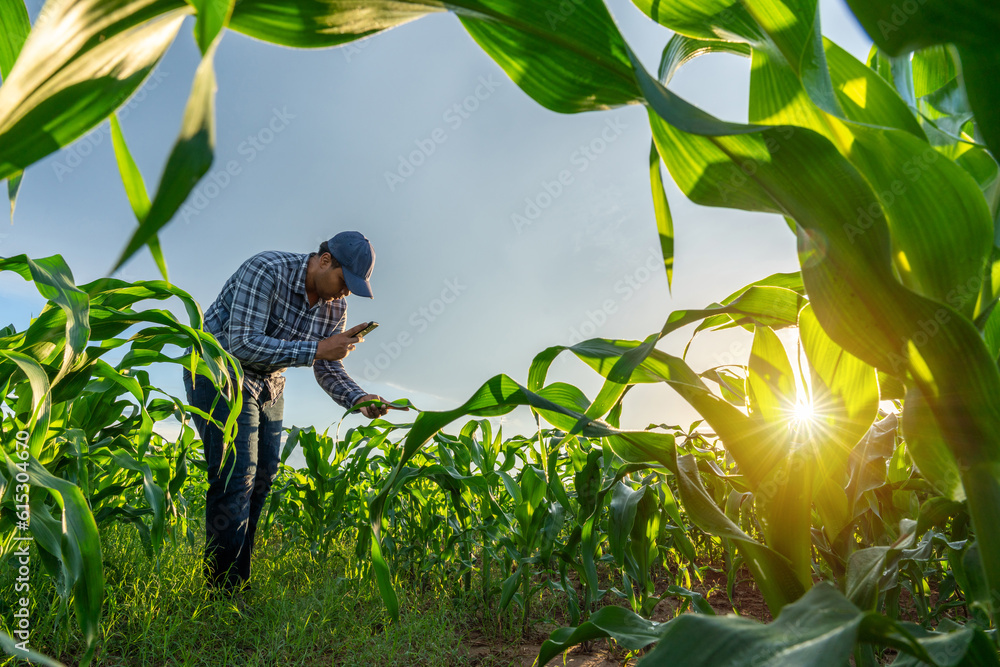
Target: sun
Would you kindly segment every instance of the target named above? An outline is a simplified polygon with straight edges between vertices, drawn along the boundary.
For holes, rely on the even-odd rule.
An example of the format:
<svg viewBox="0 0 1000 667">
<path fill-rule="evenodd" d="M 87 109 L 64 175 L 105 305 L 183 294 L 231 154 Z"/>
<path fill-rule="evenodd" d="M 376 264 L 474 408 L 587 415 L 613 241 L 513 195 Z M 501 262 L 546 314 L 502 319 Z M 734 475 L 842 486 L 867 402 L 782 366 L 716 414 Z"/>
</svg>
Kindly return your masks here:
<svg viewBox="0 0 1000 667">
<path fill-rule="evenodd" d="M 798 424 L 802 425 L 807 424 L 813 421 L 816 415 L 815 408 L 811 401 L 804 400 L 800 400 L 793 406 L 792 413 L 792 420 Z"/>
</svg>

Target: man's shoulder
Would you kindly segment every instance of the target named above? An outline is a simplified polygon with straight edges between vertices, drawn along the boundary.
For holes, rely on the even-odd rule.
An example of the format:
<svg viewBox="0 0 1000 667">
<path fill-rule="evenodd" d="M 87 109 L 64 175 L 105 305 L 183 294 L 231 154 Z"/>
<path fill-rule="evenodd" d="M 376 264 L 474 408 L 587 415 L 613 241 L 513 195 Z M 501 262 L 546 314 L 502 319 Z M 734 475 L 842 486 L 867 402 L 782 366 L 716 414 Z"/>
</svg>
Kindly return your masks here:
<svg viewBox="0 0 1000 667">
<path fill-rule="evenodd" d="M 267 250 L 258 253 L 249 258 L 244 265 L 261 266 L 293 266 L 297 267 L 307 258 L 308 254 L 282 251 Z"/>
<path fill-rule="evenodd" d="M 299 270 L 308 258 L 307 254 L 268 250 L 257 253 L 246 260 L 232 277 L 237 280 L 239 276 L 253 275 L 262 273 L 290 275 Z"/>
</svg>

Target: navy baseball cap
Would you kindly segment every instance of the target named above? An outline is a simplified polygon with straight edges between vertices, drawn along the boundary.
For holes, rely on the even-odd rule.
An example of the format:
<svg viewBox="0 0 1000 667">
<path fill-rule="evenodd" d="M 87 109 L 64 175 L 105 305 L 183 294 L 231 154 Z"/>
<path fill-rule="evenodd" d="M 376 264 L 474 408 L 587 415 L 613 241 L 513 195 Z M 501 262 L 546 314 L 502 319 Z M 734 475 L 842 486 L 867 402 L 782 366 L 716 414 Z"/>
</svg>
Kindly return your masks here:
<svg viewBox="0 0 1000 667">
<path fill-rule="evenodd" d="M 358 231 L 346 231 L 336 235 L 328 241 L 328 247 L 332 255 L 341 265 L 345 281 L 349 290 L 354 294 L 373 299 L 373 293 L 369 280 L 373 269 L 375 254 L 372 246 L 369 240 Z"/>
</svg>

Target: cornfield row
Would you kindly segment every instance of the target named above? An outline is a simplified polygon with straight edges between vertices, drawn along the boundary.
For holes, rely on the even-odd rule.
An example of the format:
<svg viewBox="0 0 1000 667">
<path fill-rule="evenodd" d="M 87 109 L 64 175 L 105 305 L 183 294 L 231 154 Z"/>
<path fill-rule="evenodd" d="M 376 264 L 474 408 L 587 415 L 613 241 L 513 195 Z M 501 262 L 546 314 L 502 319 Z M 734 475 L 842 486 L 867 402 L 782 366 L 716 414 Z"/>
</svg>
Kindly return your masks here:
<svg viewBox="0 0 1000 667">
<path fill-rule="evenodd" d="M 756 664 L 875 665 L 885 648 L 898 652 L 897 665 L 997 664 L 996 613 L 1000 599 L 1000 325 L 997 232 L 1000 216 L 998 8 L 988 2 L 849 0 L 875 45 L 864 64 L 822 36 L 817 0 L 633 0 L 650 19 L 674 31 L 654 75 L 634 55 L 601 0 L 496 0 L 351 2 L 299 0 L 51 0 L 32 27 L 20 2 L 0 3 L 6 31 L 0 38 L 0 171 L 14 200 L 26 168 L 110 117 L 118 166 L 138 224 L 117 265 L 147 246 L 167 276 L 157 236 L 212 164 L 214 138 L 214 53 L 227 28 L 273 43 L 304 48 L 338 46 L 438 10 L 453 11 L 477 43 L 538 103 L 556 112 L 577 113 L 642 103 L 649 114 L 651 191 L 667 276 L 672 278 L 673 222 L 661 179 L 662 164 L 687 197 L 700 204 L 783 215 L 797 239 L 801 273 L 768 277 L 702 310 L 676 311 L 643 342 L 597 339 L 542 351 L 522 384 L 498 374 L 454 411 L 420 413 L 411 425 L 374 424 L 335 438 L 295 429 L 288 442 L 302 446 L 309 468 L 285 470 L 266 521 L 320 555 L 343 534 L 357 541 L 391 617 L 399 616 L 398 577 L 457 583 L 488 607 L 529 609 L 541 593 L 563 598 L 572 626 L 554 632 L 538 656 L 542 665 L 574 644 L 605 636 L 645 654 L 640 664 Z M 203 328 L 200 306 L 167 280 L 130 283 L 108 279 L 77 287 L 60 256 L 33 260 L 23 256 L 0 259 L 0 268 L 33 281 L 50 304 L 24 331 L 8 326 L 0 340 L 3 382 L 2 556 L 10 563 L 28 510 L 32 537 L 64 607 L 71 606 L 92 658 L 98 646 L 104 583 L 98 530 L 109 521 L 133 523 L 154 559 L 166 541 L 186 537 L 198 512 L 188 467 L 199 462 L 187 404 L 150 386 L 144 365 L 180 364 L 222 386 L 242 386 L 226 369 L 235 362 Z M 178 137 L 155 193 L 150 197 L 113 114 L 149 75 L 191 13 L 201 56 Z M 751 58 L 748 125 L 719 120 L 670 92 L 670 79 L 691 58 L 718 51 Z M 767 625 L 713 614 L 691 588 L 708 553 L 721 553 L 731 582 L 745 567 L 776 619 Z M 696 332 L 738 326 L 754 335 L 746 365 L 697 371 L 655 345 L 691 324 Z M 705 420 L 699 427 L 621 430 L 618 417 L 631 386 L 663 382 L 680 394 Z M 455 420 L 499 415 L 526 404 L 539 419 L 538 435 L 504 440 L 480 419 L 444 436 Z M 596 397 L 546 377 L 554 358 L 573 354 L 604 379 Z M 693 611 L 661 624 L 649 619 L 663 596 L 682 598 Z M 162 309 L 134 310 L 139 301 L 180 297 L 187 322 Z M 172 415 L 185 425 L 176 443 L 155 436 L 153 424 Z M 796 327 L 801 351 L 793 365 L 775 330 Z M 902 590 L 916 602 L 918 623 L 899 619 Z M 114 366 L 101 359 L 112 349 L 124 354 Z M 800 405 L 814 406 L 811 418 L 794 418 Z"/>
</svg>

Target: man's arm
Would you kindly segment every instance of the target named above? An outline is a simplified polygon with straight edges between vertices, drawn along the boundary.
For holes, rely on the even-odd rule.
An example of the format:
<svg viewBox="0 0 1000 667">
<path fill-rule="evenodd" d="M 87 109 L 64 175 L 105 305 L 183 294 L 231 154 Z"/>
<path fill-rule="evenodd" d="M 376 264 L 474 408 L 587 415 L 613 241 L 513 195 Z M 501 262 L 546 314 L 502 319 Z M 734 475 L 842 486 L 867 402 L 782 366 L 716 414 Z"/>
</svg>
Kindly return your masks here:
<svg viewBox="0 0 1000 667">
<path fill-rule="evenodd" d="M 346 409 L 350 408 L 367 394 L 349 375 L 340 360 L 334 361 L 316 361 L 314 365 L 314 374 L 319 384 L 333 400 Z"/>
<path fill-rule="evenodd" d="M 275 281 L 266 259 L 258 256 L 245 263 L 239 272 L 229 320 L 229 352 L 242 362 L 253 363 L 271 366 L 306 366 L 311 364 L 316 357 L 317 341 L 288 341 L 270 337 L 265 333 L 275 289 Z"/>
<path fill-rule="evenodd" d="M 349 375 L 343 365 L 342 359 L 335 360 L 316 360 L 313 366 L 316 380 L 331 398 L 344 408 L 350 408 L 367 394 Z M 334 335 L 344 333 L 346 325 L 346 307 L 345 313 L 334 328 Z"/>
</svg>

